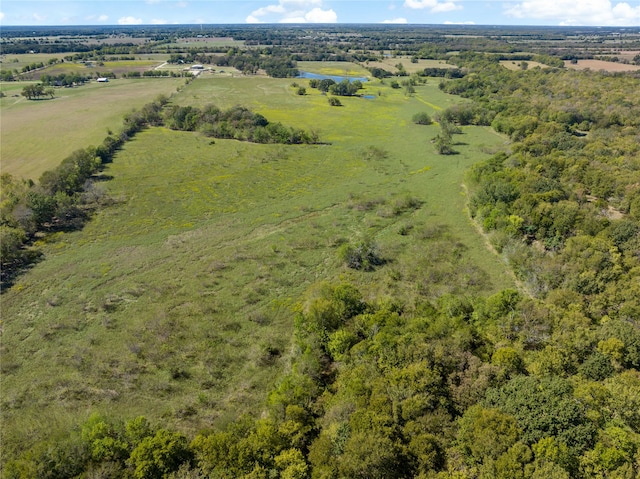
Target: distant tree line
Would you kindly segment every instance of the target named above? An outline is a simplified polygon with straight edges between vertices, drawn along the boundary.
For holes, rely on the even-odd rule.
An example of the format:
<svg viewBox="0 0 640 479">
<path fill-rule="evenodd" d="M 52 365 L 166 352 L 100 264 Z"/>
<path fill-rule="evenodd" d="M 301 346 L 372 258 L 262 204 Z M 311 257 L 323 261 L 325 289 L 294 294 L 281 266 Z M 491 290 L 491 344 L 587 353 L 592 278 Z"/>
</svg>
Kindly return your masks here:
<svg viewBox="0 0 640 479">
<path fill-rule="evenodd" d="M 259 69 L 263 69 L 269 76 L 277 78 L 295 77 L 298 76 L 297 63 L 287 55 L 261 54 L 256 51 L 241 52 L 237 49 L 230 49 L 226 55 L 216 58 L 215 64 L 219 66 L 231 66 L 247 74 L 255 74 Z"/>
<path fill-rule="evenodd" d="M 85 83 L 91 80 L 92 76 L 88 74 L 84 75 L 79 73 L 63 73 L 56 75 L 44 74 L 40 76 L 40 82 L 45 85 L 50 86 L 65 86 L 80 85 Z"/>
</svg>

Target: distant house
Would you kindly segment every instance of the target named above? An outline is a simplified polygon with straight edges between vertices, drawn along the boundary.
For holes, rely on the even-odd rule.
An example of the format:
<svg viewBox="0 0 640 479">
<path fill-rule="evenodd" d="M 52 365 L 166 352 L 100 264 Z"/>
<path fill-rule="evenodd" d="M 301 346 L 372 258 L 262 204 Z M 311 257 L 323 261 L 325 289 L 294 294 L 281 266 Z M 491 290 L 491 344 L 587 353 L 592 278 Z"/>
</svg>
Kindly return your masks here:
<svg viewBox="0 0 640 479">
<path fill-rule="evenodd" d="M 100 77 L 95 80 L 98 82 L 108 82 L 109 80 L 108 78 L 104 77 Z"/>
<path fill-rule="evenodd" d="M 204 68 L 204 66 L 200 64 L 195 64 L 197 65 L 192 65 L 191 68 L 193 70 L 203 70 Z"/>
</svg>

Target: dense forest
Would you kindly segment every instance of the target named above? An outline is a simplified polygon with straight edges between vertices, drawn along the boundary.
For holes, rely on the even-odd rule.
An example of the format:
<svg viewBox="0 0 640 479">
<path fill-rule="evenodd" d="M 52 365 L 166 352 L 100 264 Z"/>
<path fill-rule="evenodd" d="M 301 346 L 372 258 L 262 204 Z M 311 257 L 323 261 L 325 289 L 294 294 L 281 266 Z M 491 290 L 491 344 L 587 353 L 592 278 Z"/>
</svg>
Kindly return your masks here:
<svg viewBox="0 0 640 479">
<path fill-rule="evenodd" d="M 366 28 L 333 56 L 354 60 L 353 47 L 363 51 L 387 49 L 391 41 L 404 53 L 422 58 L 445 57 L 460 74 L 429 76 L 444 91 L 471 100 L 439 112 L 435 121 L 455 126 L 486 125 L 509 139 L 509 149 L 471 167 L 466 178 L 469 212 L 498 255 L 516 275 L 519 286 L 487 297 L 448 294 L 412 305 L 391 298 L 365 299 L 356 286 L 345 282 L 323 283 L 301 300 L 294 327 L 294 349 L 289 370 L 268 394 L 265 412 L 188 436 L 139 416 L 122 421 L 96 414 L 66 435 L 13 453 L 2 469 L 4 478 L 280 478 L 284 479 L 379 478 L 525 478 L 529 479 L 598 478 L 632 479 L 640 476 L 640 94 L 640 75 L 567 70 L 549 48 L 530 49 L 545 66 L 510 72 L 498 62 L 519 48 L 498 38 L 414 39 L 411 29 L 400 30 L 406 39 L 377 26 L 377 34 Z M 77 227 L 101 200 L 89 196 L 87 182 L 126 140 L 148 124 L 199 132 L 214 137 L 289 144 L 318 142 L 318 135 L 273 123 L 245 109 L 171 107 L 161 98 L 125 119 L 122 131 L 110 135 L 97 149 L 77 152 L 36 184 L 3 177 L 2 242 L 3 271 L 14 273 L 38 252 L 21 247 L 41 230 Z M 312 56 L 318 42 L 300 43 L 296 32 L 242 29 L 220 32 L 248 42 L 297 46 L 297 54 L 282 53 L 280 62 L 265 63 L 266 53 L 230 51 L 219 61 L 273 69 L 273 76 L 288 76 L 298 60 Z M 344 251 L 350 268 L 374 267 L 378 258 L 363 244 L 359 251 Z M 465 43 L 470 50 L 451 55 L 449 42 Z M 536 32 L 539 40 L 559 35 L 563 30 Z"/>
</svg>

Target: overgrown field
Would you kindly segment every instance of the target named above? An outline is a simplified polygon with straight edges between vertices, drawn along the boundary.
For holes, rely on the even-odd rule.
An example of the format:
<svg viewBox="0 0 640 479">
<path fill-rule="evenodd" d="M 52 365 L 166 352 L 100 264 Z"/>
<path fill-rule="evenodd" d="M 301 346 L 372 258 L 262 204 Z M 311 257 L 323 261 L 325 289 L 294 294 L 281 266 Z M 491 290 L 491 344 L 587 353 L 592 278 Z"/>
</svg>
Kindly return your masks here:
<svg viewBox="0 0 640 479">
<path fill-rule="evenodd" d="M 359 286 L 367 299 L 395 298 L 409 307 L 448 293 L 466 296 L 491 293 L 513 285 L 504 267 L 487 250 L 467 217 L 461 181 L 468 166 L 504 148 L 504 138 L 483 127 L 466 127 L 455 138 L 457 155 L 439 156 L 430 141 L 438 131 L 438 125 L 416 125 L 410 120 L 417 111 L 434 112 L 462 100 L 439 91 L 433 79 L 410 96 L 379 82 L 366 83 L 364 93 L 374 98 L 342 98 L 343 107 L 331 107 L 319 91 L 307 87 L 308 95 L 297 95 L 289 80 L 246 78 L 198 78 L 172 99 L 173 105 L 244 105 L 274 121 L 319 132 L 324 144 L 308 146 L 260 145 L 207 138 L 196 133 L 151 128 L 138 135 L 116 155 L 98 186 L 113 202 L 80 231 L 52 237 L 45 246 L 45 259 L 23 275 L 3 297 L 2 405 L 4 441 L 14 452 L 35 439 L 64 431 L 96 411 L 127 419 L 139 414 L 187 432 L 226 421 L 245 411 L 258 416 L 267 392 L 289 364 L 294 314 L 305 294 L 322 282 L 348 280 Z M 134 95 L 174 80 L 146 80 L 81 87 L 68 97 L 13 105 L 3 117 L 3 158 L 6 116 L 34 122 L 33 108 L 42 108 L 51 123 L 56 105 L 71 104 L 77 127 L 90 116 L 80 106 L 99 114 L 106 90 L 120 95 L 98 127 L 63 143 L 90 143 L 115 121 L 114 105 L 132 105 Z M 372 272 L 349 269 L 339 255 L 345 244 L 372 247 L 381 263 Z M 48 145 L 32 147 L 62 152 L 64 145 Z M 48 123 L 41 118 L 34 128 L 44 128 Z M 31 174 L 14 163 L 13 171 Z"/>
<path fill-rule="evenodd" d="M 116 130 L 122 122 L 122 117 L 134 108 L 139 108 L 160 94 L 170 95 L 186 81 L 178 78 L 146 78 L 142 79 L 120 79 L 105 83 L 90 83 L 76 88 L 56 88 L 54 99 L 28 100 L 20 94 L 27 82 L 2 83 L 1 87 L 6 96 L 0 99 L 0 141 L 2 145 L 2 171 L 19 177 L 37 179 L 45 171 L 55 167 L 74 150 L 101 143 L 109 130 Z"/>
</svg>

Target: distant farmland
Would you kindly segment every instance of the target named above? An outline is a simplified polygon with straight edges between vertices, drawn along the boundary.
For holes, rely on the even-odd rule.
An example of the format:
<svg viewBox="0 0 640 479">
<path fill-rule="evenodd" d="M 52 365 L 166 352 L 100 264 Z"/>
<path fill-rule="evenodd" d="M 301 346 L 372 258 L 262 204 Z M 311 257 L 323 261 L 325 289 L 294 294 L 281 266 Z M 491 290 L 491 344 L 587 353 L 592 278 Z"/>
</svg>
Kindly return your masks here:
<svg viewBox="0 0 640 479">
<path fill-rule="evenodd" d="M 2 155 L 1 162 L 2 172 L 24 178 L 37 179 L 45 171 L 55 167 L 74 150 L 100 143 L 110 129 L 115 130 L 121 125 L 123 115 L 135 108 L 139 108 L 160 94 L 169 95 L 186 80 L 180 78 L 146 78 L 142 79 L 119 79 L 103 84 L 94 82 L 75 88 L 57 88 L 55 99 L 28 100 L 19 94 L 26 83 L 1 85 L 6 96 L 1 99 L 2 114 L 0 120 L 0 140 L 2 144 Z"/>
<path fill-rule="evenodd" d="M 640 66 L 626 64 L 622 63 L 598 60 L 578 60 L 577 64 L 573 64 L 569 61 L 565 61 L 565 67 L 572 69 L 579 70 L 591 69 L 592 70 L 602 70 L 610 72 L 623 72 L 636 71 L 640 70 Z"/>
</svg>

